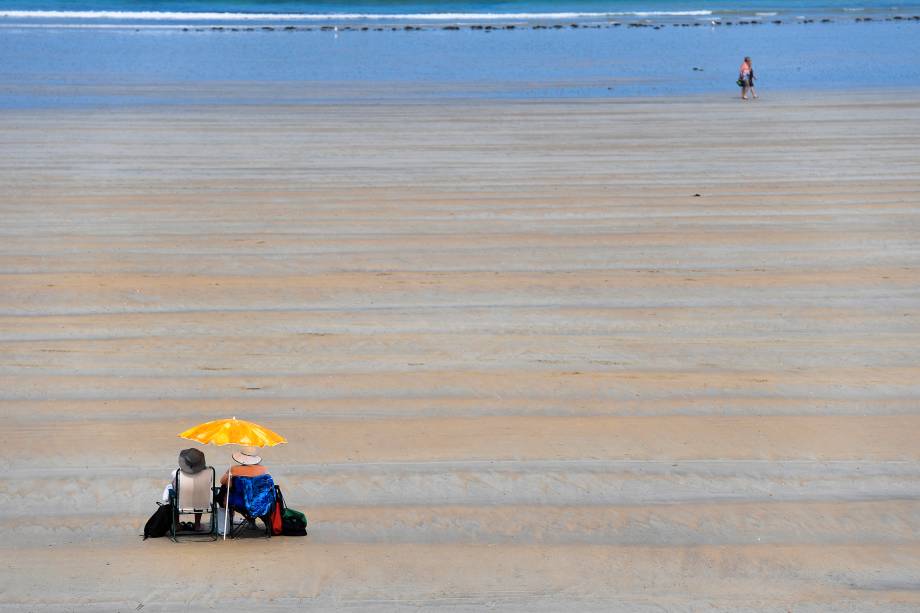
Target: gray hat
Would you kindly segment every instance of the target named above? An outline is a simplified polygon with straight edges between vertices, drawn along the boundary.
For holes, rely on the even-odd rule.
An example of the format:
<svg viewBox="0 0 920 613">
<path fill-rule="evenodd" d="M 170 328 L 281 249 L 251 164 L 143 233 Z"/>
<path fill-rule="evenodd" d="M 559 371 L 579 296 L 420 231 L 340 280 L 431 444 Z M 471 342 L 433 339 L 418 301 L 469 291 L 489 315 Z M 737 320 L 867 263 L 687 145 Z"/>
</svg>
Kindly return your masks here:
<svg viewBox="0 0 920 613">
<path fill-rule="evenodd" d="M 178 460 L 178 464 L 181 471 L 187 474 L 195 474 L 201 471 L 205 468 L 205 456 L 200 450 L 193 448 L 189 448 L 181 451 Z"/>
</svg>

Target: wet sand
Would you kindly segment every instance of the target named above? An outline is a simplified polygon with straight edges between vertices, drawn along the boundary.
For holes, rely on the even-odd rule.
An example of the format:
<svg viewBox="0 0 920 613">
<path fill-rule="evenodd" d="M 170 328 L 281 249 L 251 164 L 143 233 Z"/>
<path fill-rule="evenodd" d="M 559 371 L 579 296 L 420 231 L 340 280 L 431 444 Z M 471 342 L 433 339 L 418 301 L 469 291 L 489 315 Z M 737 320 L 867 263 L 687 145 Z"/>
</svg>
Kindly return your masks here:
<svg viewBox="0 0 920 613">
<path fill-rule="evenodd" d="M 12 111 L 0 115 L 0 405 L 5 418 L 0 497 L 1 610 L 269 610 L 311 605 L 388 611 L 426 606 L 512 610 L 917 610 L 920 592 L 920 93 L 781 96 L 746 104 L 727 98 L 550 102 L 494 102 Z M 311 523 L 309 537 L 180 545 L 138 537 L 181 447 L 176 433 L 200 421 L 234 415 L 263 423 L 286 435 L 291 444 L 265 451 L 266 464 Z M 205 448 L 209 462 L 224 469 L 230 451 Z"/>
</svg>

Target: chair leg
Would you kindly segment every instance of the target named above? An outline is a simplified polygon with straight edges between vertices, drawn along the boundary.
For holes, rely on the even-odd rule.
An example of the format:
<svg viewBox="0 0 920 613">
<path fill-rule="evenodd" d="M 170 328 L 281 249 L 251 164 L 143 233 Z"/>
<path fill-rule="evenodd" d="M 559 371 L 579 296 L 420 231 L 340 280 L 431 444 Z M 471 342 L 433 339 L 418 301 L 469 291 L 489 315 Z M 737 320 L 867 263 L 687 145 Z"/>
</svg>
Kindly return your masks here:
<svg viewBox="0 0 920 613">
<path fill-rule="evenodd" d="M 234 517 L 236 513 L 231 509 L 228 508 L 228 527 L 227 529 L 228 533 L 227 535 L 229 539 L 233 539 L 240 535 L 245 528 L 245 523 L 236 526 Z"/>
<path fill-rule="evenodd" d="M 235 538 L 249 531 L 259 531 L 256 521 L 261 520 L 264 526 L 264 531 L 263 536 L 269 538 L 272 536 L 271 531 L 271 515 L 251 518 L 243 514 L 244 521 L 234 529 L 232 518 L 228 535 L 228 538 Z M 255 524 L 254 528 L 250 527 L 250 523 Z"/>
<path fill-rule="evenodd" d="M 172 519 L 170 529 L 170 537 L 173 542 L 178 542 L 177 534 L 178 528 L 178 513 L 174 506 L 172 514 Z"/>
<path fill-rule="evenodd" d="M 272 536 L 271 531 L 271 514 L 264 516 L 259 518 L 263 523 L 265 529 L 264 532 L 264 537 L 269 538 Z"/>
</svg>

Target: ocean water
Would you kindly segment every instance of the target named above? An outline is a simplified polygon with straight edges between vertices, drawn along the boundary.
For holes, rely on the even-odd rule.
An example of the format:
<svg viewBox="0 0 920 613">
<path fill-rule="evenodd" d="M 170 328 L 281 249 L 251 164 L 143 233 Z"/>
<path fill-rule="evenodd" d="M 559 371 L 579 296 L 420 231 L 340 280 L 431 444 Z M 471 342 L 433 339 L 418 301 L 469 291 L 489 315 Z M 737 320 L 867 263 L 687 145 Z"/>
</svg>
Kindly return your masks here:
<svg viewBox="0 0 920 613">
<path fill-rule="evenodd" d="M 453 98 L 598 98 L 622 96 L 738 95 L 734 83 L 741 57 L 752 55 L 761 93 L 803 90 L 900 89 L 919 86 L 920 77 L 920 2 L 809 0 L 682 0 L 516 0 L 508 2 L 361 0 L 279 1 L 223 0 L 0 0 L 0 108 L 197 103 L 296 103 Z"/>
<path fill-rule="evenodd" d="M 857 13 L 881 15 L 898 11 L 910 11 L 920 5 L 916 0 L 669 0 L 515 0 L 497 1 L 455 0 L 149 0 L 5 0 L 0 3 L 0 15 L 8 20 L 41 21 L 140 22 L 173 21 L 267 21 L 300 22 L 339 21 L 363 23 L 381 21 L 443 22 L 570 19 L 583 20 L 618 18 L 668 19 L 677 17 L 726 18 L 748 16 L 827 16 Z"/>
</svg>

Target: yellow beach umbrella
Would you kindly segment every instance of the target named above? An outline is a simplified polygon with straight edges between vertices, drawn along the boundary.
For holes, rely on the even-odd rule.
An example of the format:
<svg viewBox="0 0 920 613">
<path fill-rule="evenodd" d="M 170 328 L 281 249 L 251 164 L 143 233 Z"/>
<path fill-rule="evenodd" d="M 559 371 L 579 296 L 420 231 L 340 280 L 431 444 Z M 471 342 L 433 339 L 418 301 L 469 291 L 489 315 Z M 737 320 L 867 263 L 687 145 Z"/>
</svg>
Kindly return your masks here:
<svg viewBox="0 0 920 613">
<path fill-rule="evenodd" d="M 200 424 L 180 433 L 179 437 L 195 441 L 204 444 L 214 444 L 219 446 L 234 444 L 257 447 L 269 447 L 288 442 L 284 437 L 260 425 L 233 417 L 234 418 L 216 420 Z"/>
<path fill-rule="evenodd" d="M 284 437 L 260 425 L 233 417 L 234 418 L 216 420 L 200 424 L 180 433 L 179 437 L 195 441 L 202 444 L 214 444 L 219 446 L 234 444 L 252 447 L 269 447 L 288 442 Z M 225 505 L 225 517 L 223 535 L 225 540 L 229 515 L 229 494 L 232 468 L 228 472 L 228 478 Z"/>
</svg>

